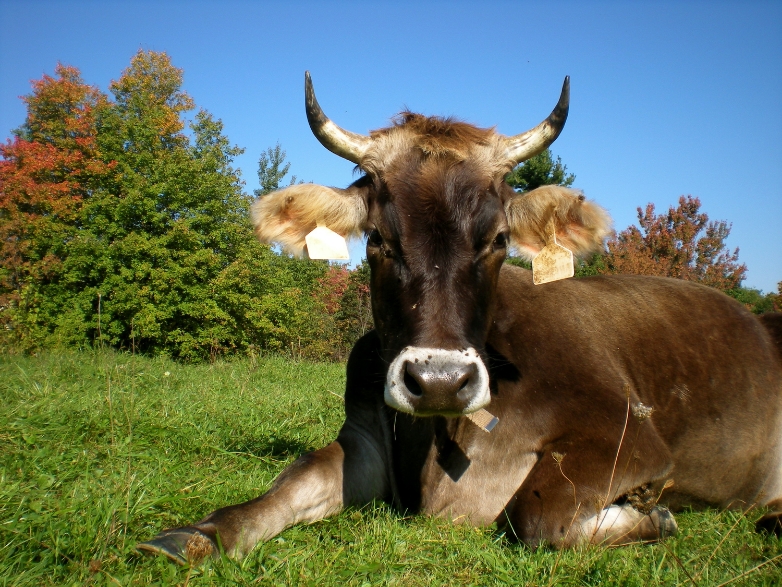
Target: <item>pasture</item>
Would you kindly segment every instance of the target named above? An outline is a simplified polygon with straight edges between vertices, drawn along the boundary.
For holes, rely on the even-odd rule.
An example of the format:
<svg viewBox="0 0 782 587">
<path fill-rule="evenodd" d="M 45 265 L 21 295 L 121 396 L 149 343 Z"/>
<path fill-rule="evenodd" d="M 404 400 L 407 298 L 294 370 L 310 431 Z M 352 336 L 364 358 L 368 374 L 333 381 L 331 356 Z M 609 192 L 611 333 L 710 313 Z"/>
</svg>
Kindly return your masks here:
<svg viewBox="0 0 782 587">
<path fill-rule="evenodd" d="M 290 361 L 276 356 L 192 366 L 108 351 L 45 352 L 35 357 L 0 355 L 0 585 L 446 585 L 613 585 L 649 587 L 655 585 L 782 585 L 782 541 L 752 532 L 758 512 L 686 512 L 678 515 L 679 535 L 660 544 L 607 549 L 594 547 L 565 552 L 530 551 L 494 531 L 398 513 L 380 502 L 306 527 L 295 527 L 259 547 L 243 561 L 214 560 L 194 569 L 177 567 L 165 560 L 141 557 L 133 546 L 163 528 L 193 522 L 218 507 L 255 497 L 267 489 L 278 473 L 301 453 L 319 448 L 334 438 L 342 421 L 343 365 Z"/>
</svg>

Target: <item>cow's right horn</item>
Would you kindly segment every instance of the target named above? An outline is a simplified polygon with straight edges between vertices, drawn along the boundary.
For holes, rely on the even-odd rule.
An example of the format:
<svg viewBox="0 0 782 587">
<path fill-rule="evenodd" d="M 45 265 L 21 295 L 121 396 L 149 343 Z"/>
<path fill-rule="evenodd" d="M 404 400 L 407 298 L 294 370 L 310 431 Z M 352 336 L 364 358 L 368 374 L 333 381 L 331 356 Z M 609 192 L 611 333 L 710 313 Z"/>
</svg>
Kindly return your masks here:
<svg viewBox="0 0 782 587">
<path fill-rule="evenodd" d="M 565 124 L 569 109 L 570 87 L 570 78 L 566 75 L 558 103 L 547 119 L 528 131 L 511 137 L 505 137 L 506 157 L 515 164 L 521 163 L 548 148 L 560 134 Z"/>
<path fill-rule="evenodd" d="M 321 144 L 335 154 L 352 162 L 358 164 L 371 143 L 371 139 L 366 136 L 350 132 L 339 127 L 326 116 L 319 105 L 315 95 L 309 71 L 305 71 L 305 101 L 307 118 L 312 131 Z"/>
</svg>

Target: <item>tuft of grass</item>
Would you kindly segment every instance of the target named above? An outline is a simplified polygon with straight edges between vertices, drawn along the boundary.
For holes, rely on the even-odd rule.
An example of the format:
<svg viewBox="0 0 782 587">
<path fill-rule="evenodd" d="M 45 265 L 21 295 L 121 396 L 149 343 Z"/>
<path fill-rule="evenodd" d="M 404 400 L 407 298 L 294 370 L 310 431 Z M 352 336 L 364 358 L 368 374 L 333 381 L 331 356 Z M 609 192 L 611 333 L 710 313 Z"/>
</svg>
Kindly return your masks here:
<svg viewBox="0 0 782 587">
<path fill-rule="evenodd" d="M 280 471 L 302 453 L 320 448 L 334 438 L 343 420 L 344 368 L 340 365 L 299 362 L 273 357 L 193 366 L 106 351 L 41 353 L 38 357 L 0 356 L 0 586 L 45 585 L 423 585 L 614 585 L 648 587 L 652 585 L 781 585 L 782 541 L 753 533 L 754 512 L 689 512 L 678 515 L 680 534 L 662 544 L 607 548 L 590 547 L 557 553 L 546 550 L 532 551 L 508 541 L 491 528 L 477 528 L 419 516 L 403 516 L 380 502 L 311 525 L 292 528 L 256 548 L 244 561 L 215 560 L 193 569 L 177 567 L 164 559 L 143 558 L 132 547 L 164 528 L 193 522 L 218 507 L 252 498 L 267 490 Z"/>
</svg>

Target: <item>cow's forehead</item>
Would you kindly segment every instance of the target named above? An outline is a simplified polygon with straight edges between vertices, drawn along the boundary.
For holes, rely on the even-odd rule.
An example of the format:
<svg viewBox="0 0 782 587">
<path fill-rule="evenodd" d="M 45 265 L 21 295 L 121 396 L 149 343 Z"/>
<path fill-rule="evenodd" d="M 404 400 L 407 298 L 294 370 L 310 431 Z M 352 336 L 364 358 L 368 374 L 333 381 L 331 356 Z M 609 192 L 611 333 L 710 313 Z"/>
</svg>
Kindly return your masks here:
<svg viewBox="0 0 782 587">
<path fill-rule="evenodd" d="M 482 160 L 469 159 L 439 158 L 408 154 L 385 173 L 380 188 L 370 207 L 370 221 L 382 228 L 385 235 L 422 251 L 426 250 L 438 257 L 454 255 L 459 248 L 470 250 L 484 239 L 487 234 L 501 230 L 506 221 L 501 193 Z M 434 245 L 440 242 L 445 248 Z M 442 248 L 441 255 L 434 254 Z"/>
<path fill-rule="evenodd" d="M 386 178 L 397 173 L 411 173 L 411 163 L 441 166 L 445 168 L 461 162 L 469 163 L 477 176 L 481 176 L 488 181 L 503 177 L 511 170 L 513 163 L 507 160 L 505 147 L 500 136 L 492 129 L 485 129 L 448 118 L 430 117 L 409 113 L 401 113 L 395 125 L 371 133 L 372 143 L 360 161 L 360 167 L 371 176 L 382 181 Z"/>
</svg>

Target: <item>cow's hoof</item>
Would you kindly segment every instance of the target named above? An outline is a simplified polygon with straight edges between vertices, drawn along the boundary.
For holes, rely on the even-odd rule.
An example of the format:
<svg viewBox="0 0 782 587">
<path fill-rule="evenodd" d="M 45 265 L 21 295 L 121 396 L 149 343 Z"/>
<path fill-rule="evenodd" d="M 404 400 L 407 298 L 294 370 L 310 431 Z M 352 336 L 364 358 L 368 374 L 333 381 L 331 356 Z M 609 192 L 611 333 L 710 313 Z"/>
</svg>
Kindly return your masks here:
<svg viewBox="0 0 782 587">
<path fill-rule="evenodd" d="M 217 554 L 217 549 L 213 541 L 193 526 L 173 529 L 164 530 L 152 539 L 138 544 L 135 549 L 145 554 L 163 555 L 179 565 L 195 565 L 208 556 L 213 556 Z"/>
<path fill-rule="evenodd" d="M 664 538 L 676 535 L 678 531 L 678 525 L 672 513 L 667 508 L 660 506 L 655 506 L 649 514 L 654 525 L 658 532 L 659 538 Z"/>
<path fill-rule="evenodd" d="M 755 528 L 757 532 L 764 533 L 773 534 L 778 537 L 782 537 L 782 512 L 770 512 L 762 517 L 756 523 Z"/>
</svg>

